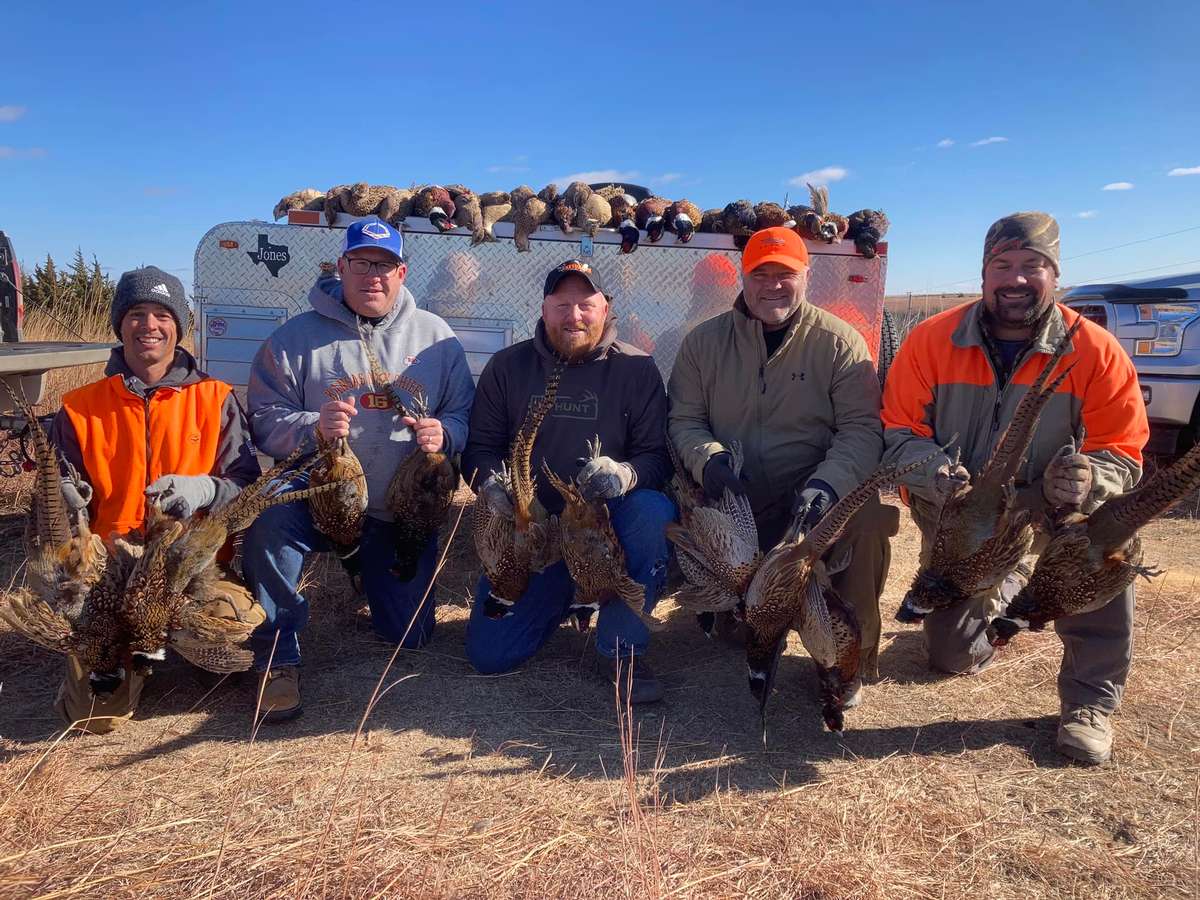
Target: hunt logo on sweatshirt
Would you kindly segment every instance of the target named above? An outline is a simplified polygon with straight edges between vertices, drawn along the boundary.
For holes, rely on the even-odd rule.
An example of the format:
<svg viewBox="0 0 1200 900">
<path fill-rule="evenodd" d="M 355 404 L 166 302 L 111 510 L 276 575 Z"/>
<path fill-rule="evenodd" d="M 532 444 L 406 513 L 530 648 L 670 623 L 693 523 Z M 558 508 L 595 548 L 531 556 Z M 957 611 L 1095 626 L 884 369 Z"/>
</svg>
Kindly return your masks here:
<svg viewBox="0 0 1200 900">
<path fill-rule="evenodd" d="M 551 417 L 578 420 L 597 421 L 599 412 L 599 399 L 597 394 L 589 390 L 578 397 L 565 396 L 560 393 L 557 398 Z M 530 406 L 541 402 L 543 395 L 536 395 L 530 399 Z"/>
</svg>

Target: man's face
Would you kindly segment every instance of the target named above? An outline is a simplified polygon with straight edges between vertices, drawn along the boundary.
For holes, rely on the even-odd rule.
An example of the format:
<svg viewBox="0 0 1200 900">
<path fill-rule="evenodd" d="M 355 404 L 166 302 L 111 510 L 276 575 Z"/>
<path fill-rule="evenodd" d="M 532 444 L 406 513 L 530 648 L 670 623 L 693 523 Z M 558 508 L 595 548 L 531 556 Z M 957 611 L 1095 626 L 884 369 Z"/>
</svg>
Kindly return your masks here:
<svg viewBox="0 0 1200 900">
<path fill-rule="evenodd" d="M 594 289 L 583 276 L 567 276 L 559 282 L 554 292 L 544 298 L 542 313 L 548 339 L 555 350 L 568 360 L 579 359 L 594 350 L 602 338 L 609 311 L 609 305 L 604 295 Z"/>
<path fill-rule="evenodd" d="M 354 249 L 338 259 L 337 266 L 343 286 L 343 297 L 348 307 L 357 314 L 371 318 L 384 316 L 391 310 L 395 303 L 405 279 L 406 266 L 388 251 L 374 247 Z"/>
<path fill-rule="evenodd" d="M 1048 259 L 1036 251 L 1021 249 L 998 254 L 985 265 L 982 286 L 982 298 L 988 320 L 1003 331 L 1022 331 L 1033 327 L 1053 301 L 1057 285 L 1057 276 L 1053 266 Z"/>
<path fill-rule="evenodd" d="M 153 302 L 141 302 L 126 312 L 121 322 L 120 333 L 125 358 L 132 368 L 145 369 L 172 359 L 179 339 L 178 328 L 175 318 L 167 307 Z"/>
<path fill-rule="evenodd" d="M 805 298 L 808 269 L 794 271 L 781 263 L 769 262 L 758 266 L 743 276 L 743 295 L 748 309 L 752 317 L 761 321 L 766 329 L 771 330 L 782 325 L 793 315 Z"/>
</svg>

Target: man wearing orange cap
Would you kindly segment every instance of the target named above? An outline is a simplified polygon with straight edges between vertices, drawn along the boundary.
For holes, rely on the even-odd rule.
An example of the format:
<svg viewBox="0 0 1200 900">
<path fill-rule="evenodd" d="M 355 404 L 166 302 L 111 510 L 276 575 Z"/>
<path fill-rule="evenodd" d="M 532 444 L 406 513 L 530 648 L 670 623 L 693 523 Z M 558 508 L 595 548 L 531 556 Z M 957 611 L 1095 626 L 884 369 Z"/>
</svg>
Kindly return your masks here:
<svg viewBox="0 0 1200 900">
<path fill-rule="evenodd" d="M 749 240 L 742 255 L 742 289 L 732 309 L 698 325 L 684 338 L 669 380 L 669 435 L 684 464 L 714 501 L 727 489 L 749 496 L 764 551 L 775 545 L 793 520 L 808 530 L 838 498 L 845 496 L 874 470 L 882 454 L 879 383 L 866 342 L 850 324 L 805 301 L 809 255 L 802 238 L 789 228 L 777 227 L 758 231 Z M 850 548 L 852 563 L 833 577 L 834 588 L 854 607 L 862 629 L 860 677 L 876 677 L 880 627 L 879 600 L 890 562 L 889 537 L 898 530 L 898 511 L 875 500 L 863 507 L 846 528 L 841 544 Z M 739 440 L 746 458 L 739 478 L 731 469 L 729 444 Z"/>
</svg>

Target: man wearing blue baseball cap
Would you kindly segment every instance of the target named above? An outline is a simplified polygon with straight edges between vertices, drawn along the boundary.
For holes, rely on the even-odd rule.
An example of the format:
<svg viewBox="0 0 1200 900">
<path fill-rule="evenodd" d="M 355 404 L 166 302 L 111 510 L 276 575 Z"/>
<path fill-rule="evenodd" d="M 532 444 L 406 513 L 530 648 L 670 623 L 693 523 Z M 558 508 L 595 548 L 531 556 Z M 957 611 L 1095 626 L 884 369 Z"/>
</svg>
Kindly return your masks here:
<svg viewBox="0 0 1200 900">
<path fill-rule="evenodd" d="M 463 348 L 448 325 L 440 317 L 419 308 L 406 286 L 402 236 L 395 227 L 372 216 L 348 226 L 336 276 L 323 274 L 309 293 L 310 311 L 290 319 L 265 341 L 252 364 L 247 395 L 251 428 L 257 448 L 279 460 L 318 433 L 327 440 L 345 437 L 364 465 L 369 500 L 356 562 L 376 633 L 388 641 L 413 649 L 428 641 L 434 628 L 434 598 L 430 585 L 436 561 L 437 539 L 429 540 L 413 578 L 404 581 L 392 571 L 398 530 L 385 501 L 388 484 L 400 463 L 413 451 L 459 454 L 465 445 L 474 387 Z M 308 604 L 297 588 L 306 553 L 334 549 L 314 526 L 307 502 L 298 502 L 269 509 L 248 531 L 243 550 L 246 580 L 268 616 L 252 637 L 257 669 L 263 674 L 262 705 L 267 721 L 285 721 L 301 713 L 298 670 L 300 655 L 298 636 L 308 620 Z M 369 346 L 400 396 L 422 393 L 429 410 L 428 418 L 404 417 L 374 380 L 364 343 Z"/>
</svg>

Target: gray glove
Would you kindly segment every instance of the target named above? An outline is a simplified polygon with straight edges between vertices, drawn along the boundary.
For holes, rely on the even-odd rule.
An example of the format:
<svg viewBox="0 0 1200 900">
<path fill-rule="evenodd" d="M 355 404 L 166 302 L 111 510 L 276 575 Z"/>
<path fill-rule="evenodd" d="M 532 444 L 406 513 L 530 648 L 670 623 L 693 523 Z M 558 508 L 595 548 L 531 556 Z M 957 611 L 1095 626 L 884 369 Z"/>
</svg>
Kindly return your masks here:
<svg viewBox="0 0 1200 900">
<path fill-rule="evenodd" d="M 512 501 L 505 486 L 504 482 L 498 474 L 492 474 L 482 485 L 479 492 L 491 508 L 499 515 L 508 519 L 512 519 L 514 515 Z"/>
<path fill-rule="evenodd" d="M 607 456 L 600 456 L 590 460 L 584 465 L 576 479 L 582 494 L 589 499 L 611 499 L 622 496 L 630 491 L 636 483 L 636 473 L 628 463 L 619 462 Z"/>
<path fill-rule="evenodd" d="M 64 499 L 71 513 L 77 513 L 86 510 L 93 496 L 93 490 L 90 484 L 81 480 L 76 482 L 69 478 L 62 478 L 61 483 L 61 488 Z"/>
<path fill-rule="evenodd" d="M 939 500 L 945 500 L 970 482 L 970 475 L 967 469 L 959 463 L 945 463 L 936 470 L 934 478 L 934 488 Z"/>
<path fill-rule="evenodd" d="M 157 501 L 163 512 L 176 518 L 185 519 L 211 504 L 216 498 L 217 486 L 214 478 L 207 475 L 184 476 L 186 475 L 162 475 L 144 490 L 148 500 Z"/>
</svg>

